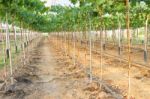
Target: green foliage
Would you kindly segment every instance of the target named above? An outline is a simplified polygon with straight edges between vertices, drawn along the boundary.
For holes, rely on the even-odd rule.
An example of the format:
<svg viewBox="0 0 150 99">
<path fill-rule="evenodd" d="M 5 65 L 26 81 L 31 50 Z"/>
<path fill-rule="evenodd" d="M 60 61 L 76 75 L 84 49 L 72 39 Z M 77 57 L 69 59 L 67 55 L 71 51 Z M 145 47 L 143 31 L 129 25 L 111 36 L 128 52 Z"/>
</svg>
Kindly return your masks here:
<svg viewBox="0 0 150 99">
<path fill-rule="evenodd" d="M 49 8 L 45 7 L 45 3 L 40 1 L 41 0 L 0 0 L 0 8 L 2 13 L 0 13 L 0 15 L 1 21 L 5 21 L 6 17 L 6 13 L 8 16 L 9 21 L 10 25 L 11 23 L 15 24 L 19 26 L 22 24 L 23 24 L 22 27 L 27 28 L 31 27 L 29 28 L 31 29 L 41 31 L 47 31 L 48 29 L 47 24 L 48 26 L 49 21 L 49 17 L 46 17 L 49 15 L 45 14 L 49 12 Z M 47 27 L 46 29 L 45 27 L 46 27 Z"/>
<path fill-rule="evenodd" d="M 45 7 L 45 2 L 43 2 L 39 0 L 0 0 L 0 8 L 1 12 L 0 15 L 1 21 L 5 21 L 6 17 L 6 12 L 10 20 L 8 20 L 10 24 L 12 23 L 16 25 L 21 26 L 21 25 L 25 28 L 29 28 L 34 30 L 47 32 L 56 31 L 70 31 L 83 30 L 87 30 L 89 26 L 90 20 L 92 23 L 92 27 L 95 29 L 99 29 L 103 28 L 108 29 L 114 29 L 118 28 L 118 25 L 121 24 L 121 28 L 125 28 L 126 26 L 125 22 L 126 18 L 126 5 L 125 0 L 71 0 L 72 3 L 75 4 L 79 1 L 79 7 L 54 6 L 50 7 L 52 8 Z M 141 27 L 144 26 L 146 20 L 150 13 L 150 0 L 130 0 L 130 27 L 135 28 Z"/>
<path fill-rule="evenodd" d="M 52 19 L 50 23 L 51 31 L 63 31 L 61 30 L 69 31 L 86 30 L 88 29 L 90 21 L 92 22 L 92 25 L 93 29 L 98 29 L 102 28 L 109 29 L 117 29 L 119 26 L 120 23 L 121 27 L 122 28 L 126 28 L 126 4 L 125 0 L 71 0 L 73 4 L 75 4 L 79 1 L 80 5 L 79 7 L 71 7 L 53 6 L 51 9 L 51 11 L 55 12 L 58 14 L 56 16 L 52 16 Z M 148 15 L 149 15 L 150 9 L 149 0 L 130 0 L 130 27 L 132 28 L 136 28 L 140 27 L 145 26 L 145 22 Z"/>
</svg>

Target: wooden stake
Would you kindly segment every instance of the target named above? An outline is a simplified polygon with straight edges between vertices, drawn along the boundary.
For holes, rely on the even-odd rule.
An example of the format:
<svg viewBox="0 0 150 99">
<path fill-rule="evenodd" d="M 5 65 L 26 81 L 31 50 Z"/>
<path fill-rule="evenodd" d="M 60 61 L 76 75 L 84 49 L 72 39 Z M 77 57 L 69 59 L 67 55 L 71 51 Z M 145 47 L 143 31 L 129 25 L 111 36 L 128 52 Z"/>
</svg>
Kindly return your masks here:
<svg viewBox="0 0 150 99">
<path fill-rule="evenodd" d="M 102 82 L 103 76 L 103 32 L 101 28 L 100 33 L 100 78 Z M 102 85 L 100 85 L 100 88 L 102 88 Z"/>
<path fill-rule="evenodd" d="M 121 41 L 120 43 L 121 39 L 121 34 L 120 36 L 121 32 L 121 25 L 119 17 L 119 14 L 118 17 L 118 53 L 120 56 L 121 52 Z"/>
<path fill-rule="evenodd" d="M 148 59 L 147 53 L 147 49 L 148 37 L 148 16 L 145 23 L 145 31 L 144 38 L 145 36 L 144 43 L 144 47 L 145 45 L 144 50 L 144 61 L 147 62 L 147 57 Z"/>
<path fill-rule="evenodd" d="M 127 99 L 130 99 L 131 91 L 131 44 L 130 33 L 129 29 L 130 25 L 128 24 L 130 24 L 129 13 L 129 0 L 126 0 L 126 25 L 127 31 L 128 45 L 128 92 Z"/>
<path fill-rule="evenodd" d="M 76 48 L 75 50 L 76 46 L 76 40 L 75 31 L 73 31 L 73 40 L 74 44 L 73 42 L 74 50 L 74 67 L 76 64 Z"/>
<path fill-rule="evenodd" d="M 17 40 L 16 29 L 14 25 L 11 26 L 13 26 L 14 36 L 15 46 L 15 50 L 17 54 L 18 47 L 17 49 Z"/>
<path fill-rule="evenodd" d="M 5 54 L 5 41 L 4 36 L 3 32 L 4 34 L 3 30 L 2 23 L 0 25 L 1 31 L 0 32 L 2 45 L 2 51 L 3 63 L 5 67 L 4 68 L 4 75 L 5 77 L 4 78 L 8 77 L 7 76 L 7 70 L 6 61 L 5 57 L 6 59 Z"/>
<path fill-rule="evenodd" d="M 89 33 L 89 41 L 90 41 L 89 45 L 90 49 L 90 54 L 89 52 L 90 56 L 90 82 L 92 82 L 92 40 L 91 35 L 92 37 L 91 30 L 91 19 L 89 17 L 89 26 L 90 24 Z"/>
<path fill-rule="evenodd" d="M 12 60 L 11 55 L 12 57 L 11 53 L 10 44 L 10 35 L 9 30 L 8 19 L 7 12 L 6 15 L 6 30 L 7 38 L 6 36 L 7 40 L 6 38 L 6 44 L 7 52 L 9 60 L 10 72 L 10 76 L 11 84 L 13 84 L 13 73 Z"/>
</svg>

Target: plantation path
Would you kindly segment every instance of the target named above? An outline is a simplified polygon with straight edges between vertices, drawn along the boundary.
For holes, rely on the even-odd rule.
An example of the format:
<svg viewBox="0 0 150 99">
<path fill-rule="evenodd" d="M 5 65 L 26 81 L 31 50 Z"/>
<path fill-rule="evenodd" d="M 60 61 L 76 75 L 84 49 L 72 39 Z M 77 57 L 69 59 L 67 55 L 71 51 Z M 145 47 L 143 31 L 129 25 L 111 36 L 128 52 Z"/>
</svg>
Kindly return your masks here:
<svg viewBox="0 0 150 99">
<path fill-rule="evenodd" d="M 40 49 L 39 47 L 40 55 L 38 55 L 39 59 L 40 58 L 38 62 L 36 63 L 37 65 L 35 66 L 39 69 L 36 75 L 38 75 L 39 79 L 36 81 L 34 82 L 38 83 L 37 90 L 33 92 L 33 93 L 28 96 L 25 97 L 28 99 L 61 99 L 59 98 L 63 95 L 63 91 L 65 86 L 61 85 L 62 84 L 64 83 L 61 83 L 61 79 L 58 74 L 58 70 L 57 72 L 55 69 L 57 66 L 55 58 L 53 54 L 50 50 L 50 46 L 47 41 L 46 39 L 41 45 Z M 37 56 L 36 54 L 35 57 L 37 57 Z"/>
<path fill-rule="evenodd" d="M 64 54 L 60 52 L 55 49 L 52 48 L 52 45 L 49 44 L 48 39 L 42 39 L 40 43 L 38 45 L 30 54 L 32 57 L 31 61 L 29 65 L 24 67 L 21 69 L 19 69 L 19 71 L 15 76 L 16 81 L 14 85 L 9 86 L 6 92 L 5 93 L 0 95 L 0 99 L 114 99 L 110 93 L 105 91 L 104 89 L 100 90 L 99 84 L 97 82 L 89 83 L 89 80 L 85 73 L 80 66 L 77 67 L 72 65 L 70 58 L 64 57 L 66 56 L 61 54 Z"/>
</svg>

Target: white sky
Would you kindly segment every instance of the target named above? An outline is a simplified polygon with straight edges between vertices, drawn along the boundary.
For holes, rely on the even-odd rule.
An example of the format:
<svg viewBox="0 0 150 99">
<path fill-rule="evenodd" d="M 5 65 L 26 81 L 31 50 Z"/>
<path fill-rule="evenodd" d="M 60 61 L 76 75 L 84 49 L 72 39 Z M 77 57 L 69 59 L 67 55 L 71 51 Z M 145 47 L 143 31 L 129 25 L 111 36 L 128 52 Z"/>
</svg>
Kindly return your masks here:
<svg viewBox="0 0 150 99">
<path fill-rule="evenodd" d="M 72 6 L 72 3 L 68 0 L 40 0 L 42 1 L 46 1 L 47 2 L 46 6 L 56 5 L 60 5 L 58 4 L 65 6 Z"/>
</svg>

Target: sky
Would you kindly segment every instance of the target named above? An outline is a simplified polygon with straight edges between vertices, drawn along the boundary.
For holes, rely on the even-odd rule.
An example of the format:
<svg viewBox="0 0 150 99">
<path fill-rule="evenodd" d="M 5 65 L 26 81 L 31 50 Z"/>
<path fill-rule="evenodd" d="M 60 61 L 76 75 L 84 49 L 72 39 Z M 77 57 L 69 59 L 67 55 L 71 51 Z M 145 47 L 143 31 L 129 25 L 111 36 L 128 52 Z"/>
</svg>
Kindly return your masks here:
<svg viewBox="0 0 150 99">
<path fill-rule="evenodd" d="M 46 1 L 46 3 L 47 1 L 46 6 L 57 5 L 70 6 L 72 6 L 72 3 L 68 0 L 40 0 L 42 1 Z"/>
</svg>

